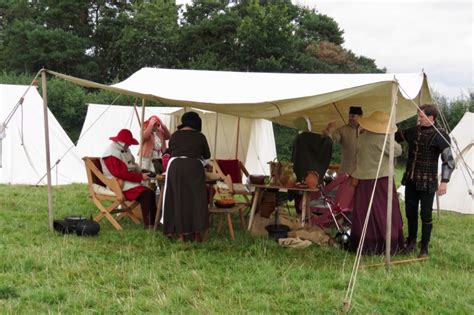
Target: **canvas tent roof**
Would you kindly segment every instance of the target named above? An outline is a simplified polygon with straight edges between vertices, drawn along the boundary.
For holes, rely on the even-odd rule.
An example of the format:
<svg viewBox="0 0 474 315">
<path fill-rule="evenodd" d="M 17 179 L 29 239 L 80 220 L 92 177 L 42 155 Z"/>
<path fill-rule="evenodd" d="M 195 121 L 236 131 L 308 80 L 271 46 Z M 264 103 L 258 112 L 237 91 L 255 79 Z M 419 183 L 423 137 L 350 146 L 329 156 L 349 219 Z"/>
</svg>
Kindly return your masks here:
<svg viewBox="0 0 474 315">
<path fill-rule="evenodd" d="M 241 118 L 237 129 L 237 117 L 223 114 L 218 115 L 214 112 L 192 109 L 198 112 L 202 120 L 202 131 L 208 141 L 212 156 L 216 151 L 216 157 L 222 159 L 235 159 L 237 135 L 239 140 L 238 157 L 243 162 L 251 174 L 269 174 L 267 162 L 276 158 L 276 151 L 272 124 L 269 120 Z M 78 150 L 82 155 L 95 156 L 100 156 L 104 150 L 109 137 L 116 134 L 122 128 L 129 128 L 138 140 L 140 132 L 136 113 L 133 106 L 89 104 L 86 117 L 77 146 Z M 145 107 L 145 119 L 152 115 L 157 115 L 169 127 L 170 131 L 174 131 L 179 123 L 184 110 L 182 107 Z M 214 152 L 215 138 L 216 117 L 218 117 L 217 144 L 217 150 Z M 132 146 L 131 151 L 137 156 L 138 146 Z M 137 109 L 140 116 L 142 109 Z"/>
<path fill-rule="evenodd" d="M 109 86 L 69 76 L 51 71 L 49 73 L 83 86 L 103 89 L 147 99 L 156 100 L 168 105 L 187 106 L 248 118 L 265 118 L 293 128 L 294 119 L 304 114 L 309 116 L 313 122 L 313 129 L 320 132 L 331 120 L 342 125 L 351 105 L 357 104 L 363 107 L 365 115 L 377 110 L 390 112 L 392 89 L 395 83 L 399 83 L 397 113 L 397 123 L 415 114 L 416 108 L 412 103 L 412 99 L 417 103 L 431 102 L 431 97 L 426 76 L 422 73 L 388 74 L 295 74 L 189 70 L 182 70 L 151 68 L 142 68 L 127 79 L 117 84 Z"/>
<path fill-rule="evenodd" d="M 474 113 L 466 113 L 450 134 L 453 145 L 456 143 L 462 155 L 462 160 L 457 148 L 452 151 L 456 162 L 456 168 L 451 177 L 446 194 L 439 197 L 440 208 L 446 210 L 469 214 L 474 214 L 474 147 Z"/>
<path fill-rule="evenodd" d="M 46 160 L 43 118 L 43 100 L 35 87 L 31 87 L 24 98 L 23 105 L 15 113 L 6 128 L 6 136 L 1 142 L 1 155 L 0 182 L 10 184 L 46 184 Z M 84 167 L 73 143 L 50 111 L 48 109 L 51 160 L 53 164 L 61 158 L 59 165 L 52 170 L 52 184 L 67 184 L 86 181 Z M 0 84 L 0 121 L 3 123 L 29 86 L 19 85 L 12 85 Z M 67 155 L 62 157 L 69 150 Z M 43 176 L 45 177 L 39 182 Z"/>
</svg>

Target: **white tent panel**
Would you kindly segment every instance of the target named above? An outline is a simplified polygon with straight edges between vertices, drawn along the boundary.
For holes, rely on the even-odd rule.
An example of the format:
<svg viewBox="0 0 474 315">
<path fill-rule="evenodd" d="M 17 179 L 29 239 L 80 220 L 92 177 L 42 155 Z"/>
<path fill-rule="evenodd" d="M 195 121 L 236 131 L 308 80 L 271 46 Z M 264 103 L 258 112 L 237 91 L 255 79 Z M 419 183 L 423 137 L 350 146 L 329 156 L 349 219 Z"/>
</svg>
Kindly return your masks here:
<svg viewBox="0 0 474 315">
<path fill-rule="evenodd" d="M 0 182 L 8 184 L 46 184 L 46 160 L 43 119 L 43 100 L 35 87 L 31 87 L 24 99 L 23 104 L 17 110 L 8 124 L 6 130 L 6 136 L 2 141 L 2 161 L 0 169 Z M 52 183 L 60 185 L 86 181 L 86 177 L 83 164 L 72 142 L 51 112 L 48 109 L 51 163 L 52 167 L 60 158 L 61 160 L 52 170 Z M 4 122 L 7 117 L 29 86 L 15 85 L 2 85 L 0 87 L 0 121 Z"/>
<path fill-rule="evenodd" d="M 474 214 L 474 147 L 474 113 L 466 113 L 456 127 L 452 131 L 450 135 L 452 141 L 453 153 L 456 163 L 456 167 L 448 184 L 447 194 L 439 198 L 440 208 L 446 210 L 469 214 Z"/>
<path fill-rule="evenodd" d="M 234 116 L 196 109 L 187 108 L 186 110 L 194 110 L 199 114 L 202 120 L 202 131 L 208 141 L 212 156 L 221 159 L 235 159 L 237 150 L 237 156 L 245 165 L 251 174 L 269 174 L 269 169 L 266 162 L 272 160 L 276 157 L 276 150 L 272 122 L 262 119 L 240 118 L 240 123 L 238 118 Z M 103 152 L 110 136 L 115 135 L 121 128 L 127 128 L 131 130 L 134 136 L 139 140 L 140 130 L 137 120 L 137 116 L 133 107 L 128 106 L 89 104 L 86 117 L 77 147 L 82 156 L 100 156 Z M 172 133 L 179 124 L 181 116 L 186 109 L 179 107 L 146 107 L 145 119 L 152 115 L 157 115 L 169 128 Z M 132 152 L 137 156 L 138 146 L 131 146 Z M 217 119 L 217 140 L 216 136 L 216 117 Z M 142 108 L 137 108 L 140 115 Z M 237 139 L 239 140 L 237 149 Z"/>
</svg>

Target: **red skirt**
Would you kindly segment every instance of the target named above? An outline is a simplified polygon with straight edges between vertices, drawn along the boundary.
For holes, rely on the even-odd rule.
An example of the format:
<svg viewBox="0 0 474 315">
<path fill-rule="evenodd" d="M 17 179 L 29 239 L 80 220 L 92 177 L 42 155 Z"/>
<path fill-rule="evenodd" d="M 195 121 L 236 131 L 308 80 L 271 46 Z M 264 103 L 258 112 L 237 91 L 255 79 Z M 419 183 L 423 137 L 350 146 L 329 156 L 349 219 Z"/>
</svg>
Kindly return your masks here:
<svg viewBox="0 0 474 315">
<path fill-rule="evenodd" d="M 387 207 L 388 177 L 378 178 L 371 210 L 369 220 L 362 252 L 364 254 L 383 254 L 385 251 Z M 375 181 L 374 178 L 369 180 L 359 180 L 355 193 L 352 223 L 351 236 L 349 247 L 349 251 L 356 251 L 361 239 L 362 231 Z M 391 239 L 391 255 L 404 248 L 403 225 L 395 183 L 393 187 L 392 214 Z"/>
</svg>

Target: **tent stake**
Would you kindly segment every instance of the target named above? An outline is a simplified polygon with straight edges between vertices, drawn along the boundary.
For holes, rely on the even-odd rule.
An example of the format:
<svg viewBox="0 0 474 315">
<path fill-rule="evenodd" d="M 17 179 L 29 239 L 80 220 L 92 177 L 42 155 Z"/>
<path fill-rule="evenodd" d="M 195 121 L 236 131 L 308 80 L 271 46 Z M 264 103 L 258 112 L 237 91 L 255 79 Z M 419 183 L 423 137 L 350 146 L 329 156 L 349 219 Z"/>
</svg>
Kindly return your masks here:
<svg viewBox="0 0 474 315">
<path fill-rule="evenodd" d="M 45 138 L 46 160 L 47 179 L 48 191 L 48 221 L 50 230 L 53 231 L 54 229 L 53 227 L 54 213 L 52 201 L 52 196 L 51 173 L 50 150 L 49 134 L 48 111 L 47 88 L 46 72 L 43 68 L 41 72 L 42 82 L 42 92 L 43 104 L 44 124 Z"/>
<path fill-rule="evenodd" d="M 422 257 L 420 258 L 416 258 L 401 260 L 397 261 L 393 261 L 389 264 L 393 265 L 397 265 L 413 263 L 428 260 L 428 257 Z M 366 265 L 361 266 L 360 268 L 368 268 L 385 266 L 386 263 L 385 262 L 383 263 L 378 263 L 374 264 Z"/>
</svg>

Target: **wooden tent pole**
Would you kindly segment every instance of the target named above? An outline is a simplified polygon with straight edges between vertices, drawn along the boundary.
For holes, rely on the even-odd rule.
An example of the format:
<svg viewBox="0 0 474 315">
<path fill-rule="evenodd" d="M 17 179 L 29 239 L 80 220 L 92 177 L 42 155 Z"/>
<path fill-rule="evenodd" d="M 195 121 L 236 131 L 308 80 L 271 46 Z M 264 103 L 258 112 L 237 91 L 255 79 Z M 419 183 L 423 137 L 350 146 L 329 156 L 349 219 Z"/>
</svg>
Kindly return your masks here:
<svg viewBox="0 0 474 315">
<path fill-rule="evenodd" d="M 146 99 L 142 98 L 142 103 L 141 122 L 139 119 L 139 125 L 141 126 L 140 131 L 141 129 L 140 136 L 139 157 L 139 163 L 140 169 L 142 166 L 142 159 L 143 157 L 141 153 L 142 153 L 142 149 L 144 140 L 144 124 L 145 106 L 145 100 Z"/>
<path fill-rule="evenodd" d="M 45 68 L 41 71 L 42 83 L 42 92 L 43 104 L 44 124 L 45 138 L 46 160 L 47 179 L 48 191 L 48 221 L 50 230 L 54 231 L 53 223 L 54 217 L 54 213 L 52 199 L 51 171 L 50 152 L 49 130 L 48 115 L 47 85 L 46 74 Z"/>
<path fill-rule="evenodd" d="M 214 139 L 214 159 L 217 159 L 216 155 L 217 151 L 217 143 L 218 127 L 218 122 L 219 114 L 220 113 L 216 112 L 215 132 Z"/>
<path fill-rule="evenodd" d="M 391 238 L 392 230 L 391 232 L 392 222 L 393 186 L 394 182 L 394 156 L 395 134 L 389 131 L 390 132 L 389 137 L 389 165 L 388 186 L 387 207 L 386 230 L 385 260 L 385 266 L 387 271 L 390 271 L 390 262 L 391 242 Z M 395 122 L 396 120 L 396 106 L 397 102 L 398 82 L 394 82 L 392 89 L 391 110 L 390 130 L 396 126 Z"/>
<path fill-rule="evenodd" d="M 236 142 L 235 159 L 238 159 L 239 139 L 240 141 L 240 117 L 238 117 L 237 122 L 237 131 Z"/>
</svg>

